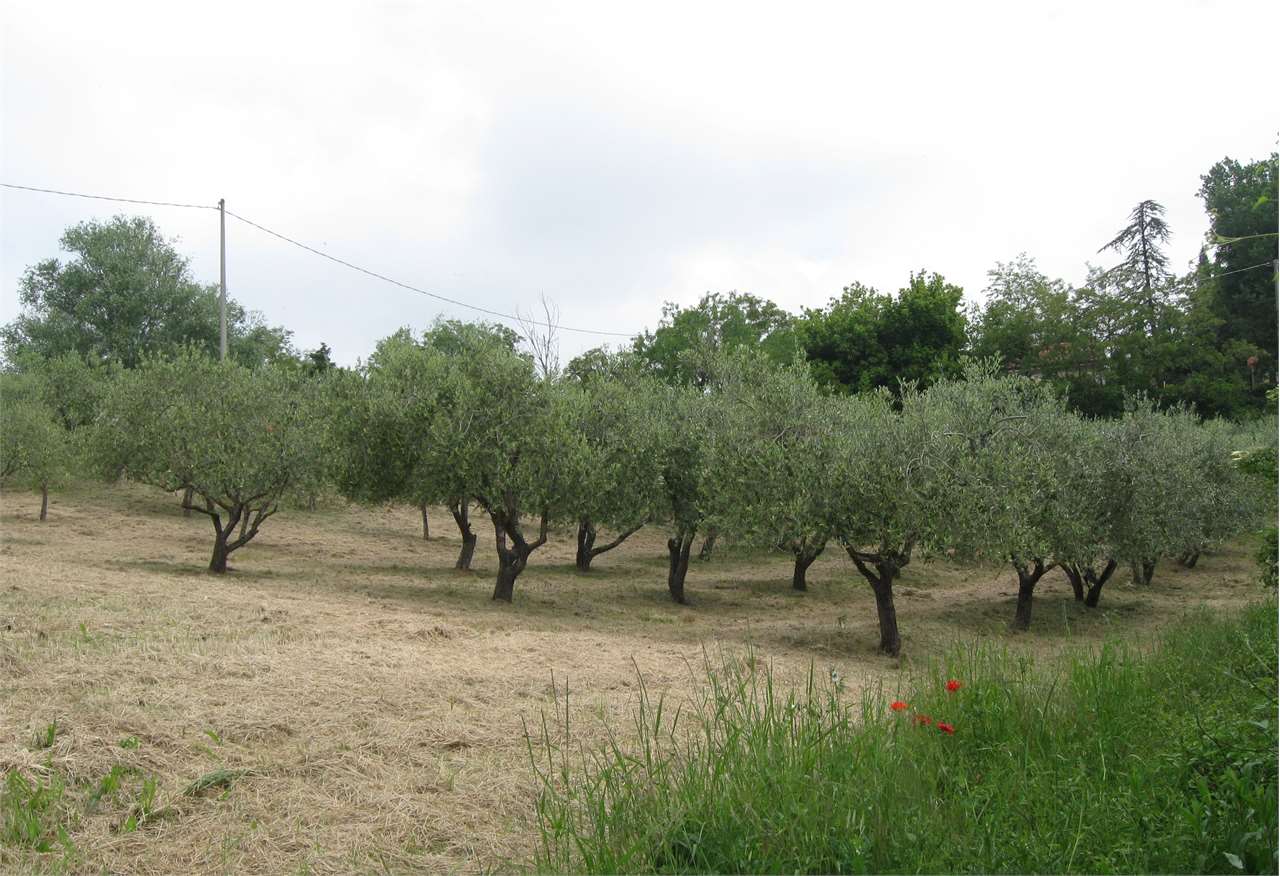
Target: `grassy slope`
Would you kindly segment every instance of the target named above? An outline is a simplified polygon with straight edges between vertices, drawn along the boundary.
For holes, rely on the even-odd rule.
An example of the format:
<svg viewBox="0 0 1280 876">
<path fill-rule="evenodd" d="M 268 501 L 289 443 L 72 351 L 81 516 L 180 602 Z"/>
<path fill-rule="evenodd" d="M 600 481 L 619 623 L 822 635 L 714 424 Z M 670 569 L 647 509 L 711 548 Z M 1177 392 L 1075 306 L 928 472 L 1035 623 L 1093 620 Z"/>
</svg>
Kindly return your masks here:
<svg viewBox="0 0 1280 876">
<path fill-rule="evenodd" d="M 545 727 L 532 761 L 543 775 L 541 868 L 553 871 L 624 872 L 1083 872 L 1275 872 L 1277 867 L 1276 604 L 1271 601 L 1227 616 L 1196 614 L 1162 637 L 1153 650 L 1110 644 L 1042 666 L 988 645 L 959 649 L 951 659 L 912 679 L 896 711 L 885 697 L 865 696 L 860 709 L 844 705 L 831 684 L 812 684 L 800 696 L 778 692 L 766 668 L 734 660 L 710 670 L 707 694 L 690 714 L 662 717 L 662 698 L 642 699 L 636 718 L 636 743 L 617 742 L 579 758 L 559 728 Z"/>
<path fill-rule="evenodd" d="M 752 646 L 783 685 L 802 684 L 811 664 L 844 677 L 847 698 L 899 678 L 901 664 L 876 655 L 874 600 L 838 551 L 828 551 L 810 571 L 810 593 L 792 594 L 787 559 L 761 555 L 694 565 L 689 580 L 690 607 L 675 607 L 666 597 L 663 535 L 644 530 L 585 577 L 572 571 L 573 535 L 562 532 L 534 556 L 509 607 L 489 601 L 494 563 L 489 531 L 478 520 L 477 572 L 452 570 L 459 541 L 446 512 L 432 512 L 432 540 L 423 542 L 416 508 L 286 511 L 270 520 L 255 543 L 233 557 L 234 573 L 220 579 L 205 575 L 212 530 L 206 518 L 182 518 L 176 499 L 144 488 L 86 486 L 51 496 L 50 520 L 38 523 L 39 497 L 20 493 L 0 496 L 0 770 L 65 784 L 63 820 L 76 851 L 76 869 L 135 873 L 481 869 L 527 858 L 536 844 L 536 780 L 529 770 L 522 721 L 536 722 L 567 682 L 573 690 L 573 717 L 586 742 L 603 739 L 602 722 L 623 723 L 636 705 L 635 668 L 673 703 L 694 697 L 703 646 L 737 655 Z M 1009 636 L 1014 587 L 1007 570 L 918 562 L 907 568 L 898 592 L 908 665 L 945 651 L 956 639 L 1000 642 L 1016 654 L 1051 662 L 1066 649 L 1116 633 L 1147 634 L 1204 602 L 1223 612 L 1257 596 L 1249 545 L 1206 557 L 1192 572 L 1162 565 L 1151 588 L 1110 585 L 1099 612 L 1076 606 L 1059 576 L 1044 580 L 1030 635 Z M 0 843 L 0 871 L 55 865 L 63 856 L 55 837 L 52 852 Z M 119 831 L 152 779 L 155 811 L 168 813 L 134 831 Z M 250 770 L 229 785 L 187 797 L 184 788 L 218 769 Z M 47 748 L 34 740 L 56 721 L 55 737 Z"/>
</svg>

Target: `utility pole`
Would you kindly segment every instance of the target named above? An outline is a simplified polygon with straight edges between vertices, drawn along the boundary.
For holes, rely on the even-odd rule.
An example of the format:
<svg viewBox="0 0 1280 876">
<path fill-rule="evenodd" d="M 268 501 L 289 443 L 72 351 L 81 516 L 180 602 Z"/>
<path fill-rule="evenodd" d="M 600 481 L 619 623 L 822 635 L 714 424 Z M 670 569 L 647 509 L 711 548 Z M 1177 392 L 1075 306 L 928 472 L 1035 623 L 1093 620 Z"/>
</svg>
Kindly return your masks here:
<svg viewBox="0 0 1280 876">
<path fill-rule="evenodd" d="M 220 360 L 225 361 L 227 354 L 227 302 L 225 241 L 225 199 L 219 199 L 220 225 Z"/>
</svg>

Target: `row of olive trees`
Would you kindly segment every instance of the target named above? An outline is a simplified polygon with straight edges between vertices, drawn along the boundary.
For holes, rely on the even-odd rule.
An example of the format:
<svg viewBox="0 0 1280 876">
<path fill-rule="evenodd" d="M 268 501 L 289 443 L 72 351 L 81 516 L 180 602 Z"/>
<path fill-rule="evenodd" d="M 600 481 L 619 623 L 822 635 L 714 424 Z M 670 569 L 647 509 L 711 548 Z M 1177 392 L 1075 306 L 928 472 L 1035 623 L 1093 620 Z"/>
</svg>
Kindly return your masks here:
<svg viewBox="0 0 1280 876">
<path fill-rule="evenodd" d="M 1201 425 L 1187 410 L 1159 411 L 1139 400 L 1118 420 L 1090 420 L 1075 415 L 1044 385 L 1023 377 L 998 375 L 987 365 L 971 364 L 959 380 L 940 382 L 923 391 L 907 386 L 897 406 L 886 396 L 823 398 L 802 367 L 769 372 L 743 358 L 726 369 L 718 406 L 722 420 L 712 434 L 716 495 L 711 502 L 717 526 L 764 544 L 773 540 L 795 552 L 795 586 L 803 587 L 804 569 L 829 540 L 839 543 L 875 593 L 883 651 L 897 654 L 900 642 L 893 600 L 893 581 L 917 551 L 943 551 L 956 558 L 1011 563 L 1020 582 L 1013 626 L 1028 628 L 1036 583 L 1052 568 L 1061 567 L 1079 601 L 1097 607 L 1104 586 L 1121 564 L 1131 564 L 1136 581 L 1149 584 L 1158 558 L 1172 557 L 1192 566 L 1202 550 L 1251 528 L 1264 503 L 1256 486 L 1243 479 L 1231 461 L 1238 432 L 1222 424 Z"/>
<path fill-rule="evenodd" d="M 1161 412 L 1137 401 L 1119 421 L 1092 421 L 1072 414 L 1048 388 L 1027 378 L 998 375 L 985 365 L 971 365 L 961 379 L 899 393 L 833 397 L 822 393 L 803 364 L 782 368 L 746 350 L 702 364 L 703 384 L 680 387 L 658 382 L 625 355 L 606 360 L 562 383 L 540 380 L 508 336 L 472 326 L 444 325 L 417 341 L 402 335 L 383 345 L 367 369 L 343 377 L 340 405 L 329 417 L 337 481 L 352 498 L 444 502 L 453 507 L 463 534 L 463 567 L 470 555 L 465 507 L 475 501 L 493 522 L 500 565 L 493 598 L 511 600 L 517 577 L 554 524 L 576 526 L 579 569 L 646 523 L 666 527 L 671 597 L 683 603 L 691 548 L 698 534 L 717 531 L 741 545 L 782 548 L 795 556 L 794 587 L 804 589 L 806 570 L 831 541 L 839 544 L 873 588 L 880 621 L 882 650 L 895 654 L 900 647 L 892 583 L 918 551 L 941 551 L 964 558 L 1012 563 L 1020 581 L 1015 626 L 1028 627 L 1035 585 L 1051 569 L 1061 567 L 1080 600 L 1094 607 L 1117 567 L 1132 565 L 1136 579 L 1149 583 L 1157 558 L 1171 555 L 1191 565 L 1203 548 L 1247 528 L 1257 499 L 1231 466 L 1232 433 L 1221 425 L 1202 426 L 1186 411 Z M 523 529 L 525 517 L 537 524 L 536 535 Z M 601 528 L 616 536 L 597 546 Z"/>
<path fill-rule="evenodd" d="M 1138 402 L 1119 420 L 1093 421 L 1074 415 L 1043 385 L 972 364 L 960 379 L 857 397 L 822 393 L 802 363 L 778 367 L 759 354 L 741 351 L 702 365 L 708 379 L 696 387 L 661 383 L 623 354 L 563 381 L 541 379 L 511 333 L 491 327 L 442 322 L 418 339 L 401 332 L 383 342 L 365 367 L 316 377 L 288 369 L 221 364 L 193 352 L 79 382 L 52 369 L 37 387 L 6 387 L 6 415 L 19 412 L 30 426 L 5 429 L 4 474 L 51 481 L 67 464 L 41 462 L 38 447 L 75 446 L 101 471 L 187 494 L 190 509 L 209 516 L 215 531 L 210 570 L 219 573 L 290 495 L 307 495 L 327 481 L 352 500 L 448 506 L 463 538 L 457 566 L 468 568 L 478 539 L 469 511 L 478 507 L 492 525 L 498 566 L 493 598 L 511 601 L 518 577 L 554 526 L 575 528 L 580 569 L 645 524 L 666 528 L 671 598 L 683 603 L 691 548 L 697 535 L 717 531 L 733 546 L 781 549 L 794 556 L 793 587 L 804 590 L 806 570 L 830 543 L 843 549 L 875 595 L 884 652 L 901 649 L 892 588 L 903 567 L 923 551 L 1012 564 L 1020 580 L 1015 626 L 1028 626 L 1035 586 L 1050 569 L 1061 567 L 1080 600 L 1094 606 L 1117 568 L 1127 565 L 1146 583 L 1161 556 L 1193 563 L 1201 550 L 1250 526 L 1261 506 L 1256 489 L 1236 472 L 1230 455 L 1240 437 L 1226 424 L 1200 424 L 1186 411 L 1161 412 Z"/>
</svg>

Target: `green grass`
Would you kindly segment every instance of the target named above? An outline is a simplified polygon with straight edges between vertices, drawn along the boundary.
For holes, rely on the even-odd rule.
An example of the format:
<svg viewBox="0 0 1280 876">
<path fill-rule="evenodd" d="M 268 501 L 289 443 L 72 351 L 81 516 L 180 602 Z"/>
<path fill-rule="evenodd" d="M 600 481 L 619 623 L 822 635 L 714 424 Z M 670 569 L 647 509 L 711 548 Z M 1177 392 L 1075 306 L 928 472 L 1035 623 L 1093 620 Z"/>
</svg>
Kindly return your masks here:
<svg viewBox="0 0 1280 876">
<path fill-rule="evenodd" d="M 68 805 L 64 798 L 65 785 L 55 774 L 46 779 L 29 779 L 14 771 L 7 771 L 0 786 L 0 852 L 6 846 L 28 848 L 42 853 L 51 851 L 60 846 L 70 853 L 74 849 L 67 833 Z"/>
<path fill-rule="evenodd" d="M 1195 614 L 1148 648 L 1111 644 L 1049 667 L 976 645 L 907 680 L 900 696 L 910 707 L 893 713 L 887 695 L 866 696 L 856 708 L 843 704 L 835 685 L 812 677 L 806 689 L 784 693 L 752 658 L 709 666 L 705 696 L 679 712 L 642 689 L 633 734 L 610 733 L 607 746 L 583 751 L 573 743 L 567 701 L 558 699 L 556 717 L 530 738 L 530 757 L 543 785 L 538 810 L 541 839 L 536 868 L 555 872 L 1227 872 L 1277 872 L 1277 661 L 1276 604 L 1272 601 L 1229 617 Z M 950 677 L 964 685 L 952 694 L 944 686 Z M 954 735 L 938 731 L 938 720 L 954 725 Z"/>
</svg>

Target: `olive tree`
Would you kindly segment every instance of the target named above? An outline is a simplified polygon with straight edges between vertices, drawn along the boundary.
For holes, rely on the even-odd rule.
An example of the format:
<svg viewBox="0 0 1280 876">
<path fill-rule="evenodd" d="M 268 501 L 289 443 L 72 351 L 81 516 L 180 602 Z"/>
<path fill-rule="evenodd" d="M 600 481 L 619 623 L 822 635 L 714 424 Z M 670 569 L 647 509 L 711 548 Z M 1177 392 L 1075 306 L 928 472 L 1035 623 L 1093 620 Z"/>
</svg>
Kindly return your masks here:
<svg viewBox="0 0 1280 876">
<path fill-rule="evenodd" d="M 3 422 L 0 426 L 0 483 L 18 488 L 39 490 L 41 494 L 40 522 L 48 518 L 49 488 L 65 481 L 72 467 L 73 452 L 70 434 L 59 424 L 53 412 L 37 398 L 14 397 L 7 391 L 3 403 Z"/>
<path fill-rule="evenodd" d="M 732 533 L 749 543 L 784 549 L 794 556 L 792 587 L 800 592 L 807 589 L 806 572 L 825 548 L 831 533 L 828 505 L 828 471 L 835 446 L 831 400 L 823 396 L 803 360 L 780 368 L 757 351 L 743 350 L 730 355 L 718 366 L 721 376 L 718 392 L 712 403 L 716 413 L 710 444 L 710 465 L 716 476 L 710 481 L 714 526 L 720 531 Z"/>
<path fill-rule="evenodd" d="M 1123 562 L 1136 566 L 1139 580 L 1149 581 L 1157 559 L 1178 549 L 1188 530 L 1179 520 L 1180 482 L 1178 440 L 1171 430 L 1172 418 L 1143 403 L 1130 402 L 1130 410 L 1119 420 L 1094 420 L 1068 416 L 1056 432 L 1044 500 L 1053 506 L 1030 518 L 1041 535 L 1045 549 L 1066 575 L 1076 600 L 1091 608 L 1098 606 L 1103 589 Z"/>
<path fill-rule="evenodd" d="M 673 601 L 682 605 L 686 602 L 685 583 L 692 545 L 697 533 L 705 524 L 711 501 L 712 473 L 709 462 L 711 436 L 714 431 L 708 420 L 711 408 L 706 391 L 694 386 L 664 385 L 650 397 L 654 419 L 660 423 L 658 457 L 661 481 L 660 519 L 665 520 L 668 532 L 668 590 Z"/>
<path fill-rule="evenodd" d="M 16 357 L 11 370 L 0 374 L 0 398 L 3 402 L 4 464 L 0 466 L 7 484 L 41 490 L 42 495 L 41 521 L 47 518 L 49 488 L 63 483 L 81 464 L 86 431 L 94 417 L 111 377 L 118 369 L 109 365 L 97 365 L 73 353 L 47 358 L 28 354 Z"/>
<path fill-rule="evenodd" d="M 1110 424 L 1114 452 L 1108 471 L 1108 487 L 1116 507 L 1112 509 L 1110 538 L 1116 560 L 1130 564 L 1135 584 L 1150 584 L 1158 560 L 1163 556 L 1179 555 L 1187 544 L 1200 541 L 1202 521 L 1193 506 L 1207 487 L 1201 480 L 1205 473 L 1192 470 L 1205 461 L 1197 449 L 1206 434 L 1193 413 L 1185 408 L 1160 410 L 1143 398 L 1128 399 L 1124 416 Z"/>
<path fill-rule="evenodd" d="M 455 320 L 437 319 L 423 335 L 421 346 L 442 356 L 452 365 L 464 361 L 484 350 L 495 350 L 501 353 L 515 354 L 521 339 L 516 331 L 497 323 L 468 323 Z M 449 510 L 463 542 L 455 568 L 469 570 L 478 538 L 471 524 L 470 514 L 472 492 L 461 471 L 428 467 L 420 472 L 425 476 L 429 470 L 430 484 L 419 490 L 418 502 L 426 520 L 426 502 L 442 502 Z M 465 416 L 449 393 L 456 384 L 446 380 L 440 384 L 441 392 L 436 398 L 438 408 L 449 408 Z"/>
<path fill-rule="evenodd" d="M 881 652 L 895 656 L 901 652 L 901 642 L 893 596 L 893 582 L 911 559 L 916 546 L 935 537 L 935 506 L 924 461 L 932 451 L 928 446 L 927 417 L 896 413 L 890 393 L 882 390 L 875 393 L 844 398 L 834 408 L 833 453 L 828 472 L 829 520 L 832 532 L 874 592 L 879 625 Z M 917 389 L 908 385 L 901 391 L 904 410 L 922 405 Z"/>
<path fill-rule="evenodd" d="M 255 369 L 228 362 L 221 363 L 190 350 L 167 359 L 153 359 L 119 375 L 110 388 L 94 426 L 93 444 L 104 470 L 173 492 L 187 489 L 204 501 L 192 504 L 192 510 L 208 515 L 215 530 L 210 572 L 226 573 L 229 555 L 254 539 L 263 523 L 277 512 L 281 500 L 293 491 L 305 491 L 319 474 L 322 444 L 316 400 L 317 384 L 294 373 L 269 366 Z"/>
<path fill-rule="evenodd" d="M 450 357 L 439 350 L 413 340 L 402 332 L 383 340 L 368 364 L 362 369 L 337 375 L 330 383 L 327 403 L 330 469 L 342 495 L 359 502 L 403 501 L 420 508 L 424 521 L 424 538 L 429 534 L 426 524 L 427 507 L 443 502 L 453 515 L 463 541 L 454 567 L 469 570 L 477 540 L 468 515 L 469 493 L 454 471 L 435 466 L 428 457 L 434 419 L 452 386 Z"/>
<path fill-rule="evenodd" d="M 1183 525 L 1180 529 L 1181 544 L 1174 554 L 1175 559 L 1186 568 L 1194 568 L 1203 552 L 1244 533 L 1256 526 L 1267 503 L 1252 480 L 1243 475 L 1233 456 L 1243 438 L 1253 432 L 1274 444 L 1276 439 L 1275 422 L 1273 418 L 1264 431 L 1256 430 L 1263 423 L 1240 425 L 1219 420 L 1213 420 L 1192 428 L 1184 426 L 1181 430 L 1178 467 L 1182 481 L 1179 511 Z"/>
<path fill-rule="evenodd" d="M 1011 563 L 1019 579 L 1013 628 L 1029 628 L 1034 590 L 1043 576 L 1057 565 L 1054 551 L 1060 516 L 1073 512 L 1060 494 L 1064 443 L 1072 438 L 1073 416 L 1047 385 L 1022 376 L 999 374 L 993 361 L 967 363 L 960 379 L 942 381 L 929 388 L 921 398 L 933 453 L 922 461 L 940 498 L 934 509 L 940 542 L 951 554 L 977 560 L 999 560 Z"/>
<path fill-rule="evenodd" d="M 582 436 L 571 427 L 567 389 L 537 378 L 530 358 L 490 343 L 450 359 L 446 388 L 440 393 L 426 440 L 422 463 L 428 470 L 449 471 L 485 511 L 494 525 L 498 570 L 492 599 L 512 602 L 515 583 L 533 552 L 546 543 L 551 522 L 572 518 L 584 480 L 582 469 L 587 456 Z M 536 535 L 527 534 L 523 523 L 526 513 L 538 521 Z"/>
<path fill-rule="evenodd" d="M 580 467 L 584 479 L 578 489 L 577 531 L 575 565 L 579 571 L 588 572 L 594 558 L 617 547 L 660 513 L 663 496 L 661 426 L 655 415 L 654 397 L 662 389 L 653 378 L 638 373 L 596 377 L 564 387 L 563 393 L 569 411 L 571 428 L 580 436 L 585 457 Z M 609 527 L 615 537 L 599 545 L 597 541 L 601 525 Z"/>
<path fill-rule="evenodd" d="M 1054 553 L 1071 585 L 1075 599 L 1090 607 L 1097 607 L 1103 589 L 1118 567 L 1125 545 L 1131 549 L 1138 544 L 1137 530 L 1127 519 L 1133 507 L 1135 476 L 1145 451 L 1127 444 L 1129 425 L 1116 421 L 1080 419 L 1074 425 L 1073 433 L 1064 445 L 1063 465 L 1060 471 L 1061 493 L 1072 512 L 1062 517 L 1054 537 Z"/>
</svg>

